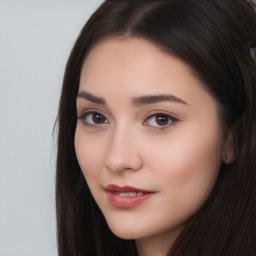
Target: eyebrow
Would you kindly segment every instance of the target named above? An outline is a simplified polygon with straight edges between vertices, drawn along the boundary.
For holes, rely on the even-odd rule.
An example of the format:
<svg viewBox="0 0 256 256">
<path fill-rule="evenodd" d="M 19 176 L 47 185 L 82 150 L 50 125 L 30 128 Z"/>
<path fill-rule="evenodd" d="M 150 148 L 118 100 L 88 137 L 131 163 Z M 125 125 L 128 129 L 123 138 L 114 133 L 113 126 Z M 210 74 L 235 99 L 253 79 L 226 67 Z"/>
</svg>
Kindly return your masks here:
<svg viewBox="0 0 256 256">
<path fill-rule="evenodd" d="M 188 103 L 181 99 L 173 95 L 169 94 L 162 94 L 158 95 L 152 95 L 137 97 L 134 99 L 133 99 L 132 103 L 137 106 L 148 104 L 152 104 L 164 101 L 169 101 L 183 104 L 188 105 L 189 105 Z"/>
<path fill-rule="evenodd" d="M 179 103 L 186 105 L 190 105 L 188 103 L 181 99 L 173 95 L 169 94 L 162 94 L 158 95 L 149 95 L 137 97 L 132 100 L 132 104 L 136 106 L 146 105 L 148 104 L 152 104 L 164 101 L 169 101 Z M 104 98 L 98 97 L 86 91 L 85 91 L 78 92 L 77 97 L 78 98 L 83 98 L 95 103 L 103 105 L 107 105 L 107 104 Z"/>
<path fill-rule="evenodd" d="M 82 92 L 78 92 L 77 97 L 78 98 L 83 98 L 95 103 L 103 105 L 106 105 L 106 101 L 102 98 L 95 96 L 92 94 L 85 91 L 80 91 Z"/>
</svg>

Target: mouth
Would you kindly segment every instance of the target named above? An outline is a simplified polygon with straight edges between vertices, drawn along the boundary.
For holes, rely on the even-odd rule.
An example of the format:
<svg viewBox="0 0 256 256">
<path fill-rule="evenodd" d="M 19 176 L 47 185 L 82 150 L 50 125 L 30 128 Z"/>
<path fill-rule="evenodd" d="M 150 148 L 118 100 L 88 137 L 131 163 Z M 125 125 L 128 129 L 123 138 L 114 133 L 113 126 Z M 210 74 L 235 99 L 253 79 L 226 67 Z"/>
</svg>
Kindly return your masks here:
<svg viewBox="0 0 256 256">
<path fill-rule="evenodd" d="M 139 205 L 151 197 L 152 194 L 156 192 L 150 191 L 133 187 L 129 186 L 125 186 L 121 187 L 120 186 L 111 184 L 111 185 L 106 186 L 105 189 L 107 195 L 107 199 L 110 204 L 115 207 L 120 208 L 126 208 L 135 207 Z"/>
<path fill-rule="evenodd" d="M 140 196 L 144 193 L 140 192 L 136 193 L 137 192 L 114 192 L 112 193 L 116 194 L 120 196 L 126 197 L 139 196 Z"/>
</svg>

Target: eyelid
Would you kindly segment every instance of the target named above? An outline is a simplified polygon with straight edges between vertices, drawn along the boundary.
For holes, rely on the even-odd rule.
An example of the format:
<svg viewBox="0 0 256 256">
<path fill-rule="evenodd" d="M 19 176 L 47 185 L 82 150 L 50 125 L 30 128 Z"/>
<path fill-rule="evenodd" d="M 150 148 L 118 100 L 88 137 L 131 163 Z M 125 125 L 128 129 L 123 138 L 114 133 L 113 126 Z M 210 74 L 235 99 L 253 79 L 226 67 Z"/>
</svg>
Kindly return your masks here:
<svg viewBox="0 0 256 256">
<path fill-rule="evenodd" d="M 158 130 L 163 130 L 169 128 L 173 126 L 178 122 L 181 120 L 173 115 L 174 114 L 167 113 L 162 110 L 157 111 L 157 110 L 153 113 L 149 114 L 143 122 L 143 125 L 148 126 L 146 127 L 152 128 Z M 102 113 L 102 111 L 97 109 L 86 109 L 79 115 L 77 115 L 77 118 L 82 120 L 85 126 L 97 127 L 108 124 L 110 123 L 108 118 L 107 118 L 105 113 Z M 170 123 L 162 125 L 157 124 L 155 125 L 148 124 L 149 120 L 157 116 L 163 116 L 169 119 L 170 121 Z M 92 121 L 91 123 L 87 121 L 86 122 L 86 117 L 91 114 L 98 114 L 102 116 L 108 122 L 97 123 Z"/>
<path fill-rule="evenodd" d="M 84 124 L 84 125 L 91 126 L 99 126 L 103 125 L 107 123 L 109 123 L 108 118 L 103 114 L 99 111 L 97 110 L 87 110 L 83 112 L 83 114 L 77 116 L 77 118 L 82 120 Z M 85 121 L 86 117 L 90 115 L 91 114 L 98 114 L 100 115 L 107 120 L 107 122 L 101 123 L 90 123 Z"/>
<path fill-rule="evenodd" d="M 95 106 L 95 104 L 86 104 L 88 103 L 84 104 L 77 105 L 77 118 L 83 116 L 88 113 L 98 113 L 106 117 L 109 117 L 107 118 L 109 121 L 109 118 L 113 119 L 111 112 L 106 108 Z"/>
<path fill-rule="evenodd" d="M 175 117 L 172 115 L 161 112 L 157 112 L 155 113 L 154 113 L 148 116 L 143 123 L 145 125 L 158 130 L 163 130 L 169 128 L 174 125 L 179 121 L 181 120 L 176 117 Z M 147 124 L 147 121 L 154 117 L 156 117 L 157 116 L 163 116 L 169 119 L 170 121 L 171 122 L 165 125 L 153 125 Z"/>
</svg>

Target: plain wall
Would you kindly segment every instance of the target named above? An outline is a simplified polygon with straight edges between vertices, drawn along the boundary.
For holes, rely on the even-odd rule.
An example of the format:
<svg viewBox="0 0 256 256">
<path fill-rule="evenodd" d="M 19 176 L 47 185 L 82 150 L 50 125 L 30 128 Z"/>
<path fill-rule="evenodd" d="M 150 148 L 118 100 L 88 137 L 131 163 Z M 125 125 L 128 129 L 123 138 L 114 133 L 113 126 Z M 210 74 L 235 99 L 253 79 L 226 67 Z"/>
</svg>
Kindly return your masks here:
<svg viewBox="0 0 256 256">
<path fill-rule="evenodd" d="M 65 65 L 72 46 L 83 25 L 102 0 L 47 0 L 41 1 L 37 0 L 0 0 L 0 256 L 57 256 L 56 241 L 55 198 L 55 157 L 56 151 L 52 134 L 57 112 L 62 81 Z"/>
</svg>

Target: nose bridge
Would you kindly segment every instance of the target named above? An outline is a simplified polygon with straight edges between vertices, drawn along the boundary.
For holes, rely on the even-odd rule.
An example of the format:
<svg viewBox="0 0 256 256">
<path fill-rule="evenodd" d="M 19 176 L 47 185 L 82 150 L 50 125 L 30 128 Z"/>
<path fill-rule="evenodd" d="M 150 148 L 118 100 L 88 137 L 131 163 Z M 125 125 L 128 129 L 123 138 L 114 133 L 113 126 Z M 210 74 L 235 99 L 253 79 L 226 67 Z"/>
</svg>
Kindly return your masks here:
<svg viewBox="0 0 256 256">
<path fill-rule="evenodd" d="M 137 150 L 136 141 L 136 129 L 132 126 L 127 125 L 126 120 L 112 128 L 111 134 L 109 140 L 109 146 L 106 158 L 106 167 L 111 170 L 117 172 L 125 170 L 137 170 L 141 168 L 142 164 L 142 160 Z"/>
</svg>

